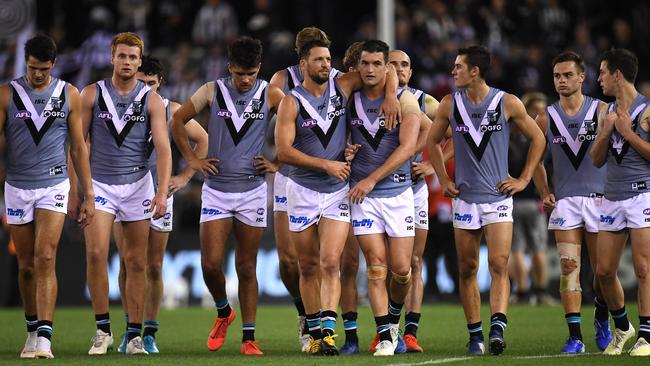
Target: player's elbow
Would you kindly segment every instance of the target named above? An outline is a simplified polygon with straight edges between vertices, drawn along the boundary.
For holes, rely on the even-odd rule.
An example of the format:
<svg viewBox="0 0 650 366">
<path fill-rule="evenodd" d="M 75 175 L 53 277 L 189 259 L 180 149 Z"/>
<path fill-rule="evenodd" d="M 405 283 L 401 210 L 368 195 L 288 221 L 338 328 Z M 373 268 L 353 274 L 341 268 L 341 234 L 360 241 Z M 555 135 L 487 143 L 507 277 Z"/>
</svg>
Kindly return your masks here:
<svg viewBox="0 0 650 366">
<path fill-rule="evenodd" d="M 280 145 L 277 145 L 277 158 L 279 162 L 284 163 L 288 163 L 289 155 L 289 147 L 284 146 Z"/>
</svg>

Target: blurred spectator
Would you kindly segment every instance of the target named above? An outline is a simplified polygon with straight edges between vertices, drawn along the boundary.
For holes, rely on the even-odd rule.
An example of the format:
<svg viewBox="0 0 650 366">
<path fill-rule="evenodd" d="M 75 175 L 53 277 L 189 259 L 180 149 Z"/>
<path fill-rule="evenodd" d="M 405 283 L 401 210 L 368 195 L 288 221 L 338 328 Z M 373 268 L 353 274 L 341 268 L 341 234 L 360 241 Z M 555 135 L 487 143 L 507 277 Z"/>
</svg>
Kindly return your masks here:
<svg viewBox="0 0 650 366">
<path fill-rule="evenodd" d="M 205 4 L 199 11 L 196 16 L 192 33 L 192 38 L 195 43 L 199 45 L 206 46 L 214 42 L 223 43 L 227 43 L 234 39 L 238 33 L 238 25 L 235 12 L 229 4 L 221 0 L 206 0 Z"/>
<path fill-rule="evenodd" d="M 512 298 L 513 303 L 550 304 L 556 303 L 547 293 L 547 259 L 546 255 L 548 235 L 547 222 L 540 199 L 531 183 L 527 188 L 514 196 L 512 253 L 509 264 L 513 287 L 517 289 Z M 509 158 L 509 174 L 513 176 L 519 176 L 524 166 L 529 146 L 528 140 L 519 131 L 513 131 L 510 141 Z M 529 115 L 533 118 L 542 113 L 546 113 L 547 100 L 542 93 L 528 93 L 521 98 Z M 524 254 L 527 250 L 531 258 L 530 272 L 527 267 Z M 532 273 L 533 294 L 530 294 L 529 278 L 529 273 Z"/>
</svg>

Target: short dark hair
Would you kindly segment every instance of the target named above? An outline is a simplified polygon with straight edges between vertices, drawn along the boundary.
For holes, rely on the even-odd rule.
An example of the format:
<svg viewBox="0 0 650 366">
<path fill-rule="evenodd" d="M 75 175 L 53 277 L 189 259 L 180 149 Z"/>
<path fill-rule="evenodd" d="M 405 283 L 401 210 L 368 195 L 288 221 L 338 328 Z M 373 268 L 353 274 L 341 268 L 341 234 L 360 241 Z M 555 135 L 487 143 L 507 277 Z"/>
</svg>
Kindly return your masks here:
<svg viewBox="0 0 650 366">
<path fill-rule="evenodd" d="M 149 55 L 143 55 L 142 58 L 142 63 L 138 70 L 140 72 L 146 75 L 154 75 L 158 77 L 161 83 L 165 78 L 164 72 L 164 68 L 160 60 L 153 56 Z"/>
<path fill-rule="evenodd" d="M 617 48 L 606 51 L 601 57 L 600 61 L 607 61 L 607 68 L 610 73 L 614 73 L 617 69 L 621 72 L 626 80 L 631 83 L 634 83 L 638 72 L 638 57 L 632 52 L 623 48 Z"/>
<path fill-rule="evenodd" d="M 353 43 L 346 49 L 345 54 L 343 60 L 344 72 L 348 72 L 350 68 L 356 68 L 358 64 L 361 52 L 361 49 L 363 45 L 363 42 L 359 41 Z"/>
<path fill-rule="evenodd" d="M 484 79 L 485 79 L 489 71 L 491 59 L 490 51 L 486 47 L 478 45 L 471 45 L 473 46 L 463 47 L 458 49 L 458 56 L 465 56 L 465 61 L 470 69 L 474 67 L 479 67 L 479 76 Z"/>
<path fill-rule="evenodd" d="M 317 39 L 312 39 L 303 44 L 301 48 L 299 50 L 299 55 L 300 59 L 307 59 L 312 48 L 321 47 L 329 48 L 330 43 L 329 40 Z"/>
<path fill-rule="evenodd" d="M 375 53 L 379 52 L 383 53 L 385 62 L 388 63 L 389 57 L 389 46 L 384 41 L 378 40 L 369 40 L 364 42 L 361 48 L 361 52 Z"/>
<path fill-rule="evenodd" d="M 256 67 L 260 65 L 263 50 L 261 41 L 247 36 L 242 36 L 233 41 L 228 47 L 228 58 L 230 63 L 247 69 Z"/>
<path fill-rule="evenodd" d="M 579 72 L 584 72 L 585 68 L 584 61 L 582 57 L 578 53 L 571 51 L 564 51 L 556 56 L 552 61 L 553 68 L 557 64 L 563 62 L 574 62 Z"/>
<path fill-rule="evenodd" d="M 295 44 L 295 48 L 299 56 L 301 51 L 301 50 L 309 41 L 317 39 L 321 40 L 326 43 L 328 48 L 331 42 L 325 32 L 318 28 L 314 27 L 306 27 L 301 30 L 296 36 Z"/>
<path fill-rule="evenodd" d="M 56 58 L 57 54 L 57 48 L 55 43 L 53 39 L 45 34 L 39 33 L 34 36 L 27 41 L 24 46 L 24 54 L 25 60 L 28 60 L 29 56 L 31 56 L 43 62 L 51 61 L 54 62 Z"/>
</svg>

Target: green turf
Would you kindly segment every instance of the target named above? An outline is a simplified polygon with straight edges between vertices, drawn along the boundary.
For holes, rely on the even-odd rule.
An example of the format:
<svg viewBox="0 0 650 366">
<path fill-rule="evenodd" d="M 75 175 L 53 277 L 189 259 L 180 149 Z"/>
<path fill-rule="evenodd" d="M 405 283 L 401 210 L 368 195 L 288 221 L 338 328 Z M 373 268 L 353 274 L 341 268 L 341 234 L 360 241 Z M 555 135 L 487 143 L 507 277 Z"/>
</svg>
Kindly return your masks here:
<svg viewBox="0 0 650 366">
<path fill-rule="evenodd" d="M 266 357 L 247 357 L 238 355 L 241 335 L 239 318 L 232 324 L 225 347 L 216 352 L 208 352 L 205 342 L 213 321 L 214 311 L 209 309 L 193 308 L 163 311 L 160 316 L 161 327 L 157 337 L 161 354 L 147 356 L 129 357 L 113 352 L 106 356 L 86 356 L 94 330 L 93 314 L 90 308 L 62 308 L 57 310 L 55 318 L 55 332 L 53 342 L 54 360 L 19 360 L 18 355 L 25 339 L 24 320 L 20 309 L 0 309 L 0 365 L 21 365 L 39 363 L 70 365 L 195 365 L 326 365 L 361 365 L 376 364 L 427 365 L 431 364 L 472 365 L 606 365 L 650 364 L 649 358 L 633 358 L 628 355 L 610 357 L 594 354 L 570 357 L 557 355 L 567 335 L 562 309 L 558 306 L 535 307 L 511 306 L 508 327 L 506 332 L 507 348 L 504 355 L 497 357 L 464 358 L 467 337 L 462 308 L 458 305 L 424 306 L 418 337 L 426 352 L 422 354 L 410 354 L 384 358 L 374 358 L 367 350 L 356 356 L 332 358 L 308 356 L 298 352 L 295 310 L 289 306 L 264 306 L 259 309 L 256 335 Z M 362 348 L 366 349 L 372 337 L 374 326 L 370 310 L 365 306 L 360 311 L 358 324 Z M 597 352 L 593 338 L 591 308 L 584 308 L 583 329 L 587 352 Z M 120 309 L 112 310 L 113 331 L 119 336 L 124 325 Z M 637 324 L 636 307 L 629 305 L 632 323 Z M 340 321 L 337 344 L 342 345 L 345 339 Z M 483 307 L 483 323 L 489 322 L 488 307 Z"/>
</svg>

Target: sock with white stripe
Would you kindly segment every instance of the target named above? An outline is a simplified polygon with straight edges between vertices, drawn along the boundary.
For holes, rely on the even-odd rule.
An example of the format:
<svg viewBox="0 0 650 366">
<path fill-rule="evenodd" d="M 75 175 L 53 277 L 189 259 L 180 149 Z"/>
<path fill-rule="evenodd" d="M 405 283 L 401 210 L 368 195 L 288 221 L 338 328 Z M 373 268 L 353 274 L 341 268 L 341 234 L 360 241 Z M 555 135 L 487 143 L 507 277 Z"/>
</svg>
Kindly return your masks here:
<svg viewBox="0 0 650 366">
<path fill-rule="evenodd" d="M 417 331 L 419 326 L 419 322 L 421 315 L 420 313 L 410 312 L 408 312 L 405 316 L 405 329 L 404 333 L 405 335 L 409 334 L 415 337 L 417 337 Z"/>
<path fill-rule="evenodd" d="M 127 328 L 127 341 L 130 341 L 135 338 L 139 336 L 141 336 L 142 327 L 142 323 L 128 323 Z"/>
<path fill-rule="evenodd" d="M 337 312 L 329 310 L 321 311 L 321 318 L 322 330 L 323 336 L 331 336 L 335 333 L 335 329 L 337 318 Z"/>
<path fill-rule="evenodd" d="M 380 341 L 388 341 L 392 342 L 392 337 L 390 333 L 389 316 L 385 315 L 383 316 L 375 317 L 376 327 L 378 336 Z"/>
<path fill-rule="evenodd" d="M 37 332 L 37 336 L 39 337 L 43 337 L 49 340 L 51 340 L 51 339 L 53 332 L 53 325 L 52 321 L 46 320 L 40 320 L 38 321 Z"/>
<path fill-rule="evenodd" d="M 650 343 L 650 316 L 639 316 L 639 327 L 638 338 L 643 338 L 648 342 Z"/>
<path fill-rule="evenodd" d="M 29 315 L 25 314 L 25 317 L 27 332 L 36 332 L 37 330 L 38 322 L 37 315 Z"/>
<path fill-rule="evenodd" d="M 482 340 L 484 339 L 482 325 L 482 321 L 477 321 L 479 322 L 467 324 L 467 327 L 470 338 L 473 337 L 477 337 L 481 339 Z"/>
<path fill-rule="evenodd" d="M 389 305 L 388 309 L 389 315 L 389 323 L 392 325 L 398 325 L 401 317 L 401 313 L 404 303 L 400 304 L 395 302 L 391 300 L 389 300 Z"/>
<path fill-rule="evenodd" d="M 306 315 L 306 322 L 309 329 L 309 333 L 311 337 L 315 340 L 322 339 L 320 311 L 315 313 Z"/>
<path fill-rule="evenodd" d="M 254 333 L 255 331 L 255 323 L 242 323 L 242 342 L 249 341 L 254 341 L 255 339 Z"/>
<path fill-rule="evenodd" d="M 346 343 L 351 343 L 358 344 L 359 342 L 357 332 L 357 322 L 358 312 L 347 312 L 342 315 L 346 337 Z"/>
<path fill-rule="evenodd" d="M 159 325 L 159 321 L 155 320 L 145 320 L 144 325 L 143 337 L 147 336 L 151 336 L 155 338 L 155 334 L 158 330 Z"/>
<path fill-rule="evenodd" d="M 108 311 L 107 313 L 101 314 L 95 314 L 96 324 L 97 328 L 105 333 L 110 335 L 111 334 L 110 323 L 110 317 Z"/>
<path fill-rule="evenodd" d="M 494 313 L 491 317 L 491 322 L 490 335 L 494 332 L 498 332 L 502 334 L 503 334 L 507 325 L 507 318 L 505 314 L 501 313 Z"/>
</svg>

